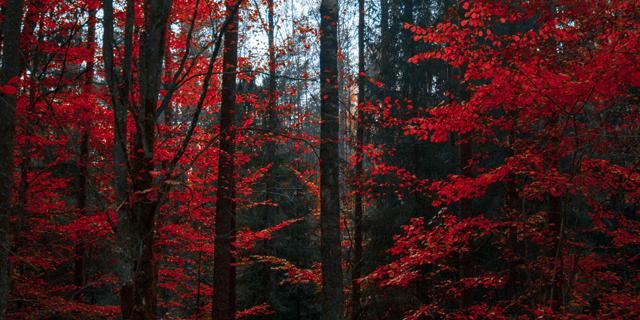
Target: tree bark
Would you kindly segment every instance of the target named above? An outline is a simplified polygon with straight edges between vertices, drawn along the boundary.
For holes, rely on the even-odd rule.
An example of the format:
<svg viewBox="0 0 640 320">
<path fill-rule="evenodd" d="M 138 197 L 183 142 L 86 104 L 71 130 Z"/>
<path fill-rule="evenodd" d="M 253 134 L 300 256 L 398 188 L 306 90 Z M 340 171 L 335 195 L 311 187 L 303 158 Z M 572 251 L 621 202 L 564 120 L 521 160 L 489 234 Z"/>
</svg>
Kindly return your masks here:
<svg viewBox="0 0 640 320">
<path fill-rule="evenodd" d="M 139 34 L 140 44 L 138 61 L 139 69 L 138 77 L 139 85 L 139 94 L 138 109 L 134 117 L 136 128 L 134 143 L 133 158 L 131 168 L 133 193 L 130 198 L 132 203 L 132 224 L 134 271 L 133 319 L 150 320 L 154 318 L 157 302 L 157 269 L 154 253 L 154 234 L 156 213 L 157 195 L 149 192 L 154 188 L 154 180 L 151 174 L 155 167 L 154 163 L 156 114 L 165 48 L 167 27 L 168 21 L 172 6 L 172 0 L 148 0 L 143 3 L 145 20 L 144 31 Z"/>
<path fill-rule="evenodd" d="M 119 279 L 122 319 L 154 319 L 156 304 L 157 270 L 154 254 L 154 233 L 157 202 L 153 194 L 149 194 L 155 184 L 150 173 L 154 168 L 153 158 L 154 154 L 156 114 L 166 39 L 167 25 L 172 6 L 172 0 L 147 0 L 143 3 L 145 22 L 139 36 L 140 46 L 138 59 L 139 73 L 139 97 L 136 110 L 133 115 L 136 127 L 133 156 L 130 167 L 127 161 L 127 135 L 126 131 L 127 109 L 134 109 L 130 97 L 130 90 L 132 82 L 131 65 L 133 57 L 134 0 L 128 0 L 125 18 L 124 54 L 122 58 L 122 75 L 117 75 L 114 63 L 113 8 L 112 0 L 104 0 L 104 22 L 103 45 L 106 77 L 114 110 L 114 163 L 115 167 L 114 180 L 118 220 L 116 234 L 116 243 L 119 253 L 118 279 Z M 127 177 L 131 174 L 132 194 L 128 195 Z"/>
<path fill-rule="evenodd" d="M 78 191 L 77 195 L 78 207 L 78 216 L 82 217 L 86 216 L 87 208 L 87 179 L 88 175 L 86 166 L 87 164 L 89 140 L 89 132 L 88 128 L 84 128 L 82 133 L 80 149 L 80 153 L 78 161 L 79 172 L 78 177 Z M 74 299 L 78 301 L 83 301 L 83 289 L 85 281 L 84 276 L 85 241 L 84 240 L 85 234 L 78 232 L 77 235 L 77 241 L 74 252 L 74 286 L 76 286 L 76 293 L 74 293 Z"/>
<path fill-rule="evenodd" d="M 275 189 L 275 182 L 274 178 L 277 174 L 278 170 L 278 165 L 276 162 L 276 143 L 274 139 L 274 134 L 278 129 L 279 120 L 275 110 L 276 108 L 278 96 L 276 92 L 276 71 L 275 38 L 274 5 L 274 0 L 267 0 L 268 12 L 268 36 L 269 58 L 269 83 L 268 88 L 269 92 L 266 119 L 264 126 L 265 131 L 268 132 L 268 139 L 265 145 L 266 159 L 267 165 L 271 165 L 266 175 L 265 200 L 268 204 L 274 201 Z M 269 263 L 263 263 L 262 270 L 262 278 L 263 302 L 271 305 L 270 295 L 274 295 L 275 285 L 274 273 Z M 268 228 L 272 227 L 277 208 L 272 205 L 266 205 L 264 209 L 263 224 L 263 228 Z M 273 246 L 271 240 L 264 240 L 265 246 L 265 255 L 269 256 L 273 256 Z"/>
<path fill-rule="evenodd" d="M 338 141 L 339 129 L 338 112 L 339 114 L 337 43 L 337 28 L 339 9 L 337 0 L 322 0 L 320 8 L 321 18 L 320 38 L 321 48 L 320 58 L 321 104 L 321 139 L 320 162 L 321 180 L 320 184 L 321 202 L 321 239 L 322 307 L 324 320 L 343 320 L 343 299 L 341 255 L 339 180 L 339 154 Z"/>
<path fill-rule="evenodd" d="M 460 135 L 459 160 L 459 168 L 460 174 L 467 177 L 471 177 L 471 167 L 469 162 L 472 158 L 472 147 L 468 140 L 471 137 L 469 133 Z M 460 253 L 460 280 L 474 277 L 474 258 L 473 254 L 474 248 L 473 239 L 470 239 L 467 247 L 468 251 Z M 459 95 L 460 103 L 465 104 L 470 101 L 471 95 L 468 84 L 464 78 L 468 67 L 464 64 L 458 68 L 459 84 Z M 472 199 L 465 198 L 460 200 L 459 205 L 459 221 L 472 218 L 473 214 Z M 461 309 L 467 309 L 473 305 L 473 301 L 474 291 L 472 287 L 462 291 L 460 297 L 460 303 Z M 464 15 L 465 11 L 462 6 L 464 1 L 458 2 L 458 17 L 460 21 L 464 19 Z"/>
<path fill-rule="evenodd" d="M 547 221 L 549 225 L 550 235 L 552 238 L 551 250 L 547 253 L 549 260 L 552 265 L 551 288 L 550 294 L 551 306 L 555 312 L 561 312 L 561 308 L 563 304 L 562 296 L 563 292 L 564 277 L 563 254 L 564 215 L 561 195 L 555 195 L 548 193 L 547 212 Z M 560 151 L 557 150 L 559 139 L 555 134 L 558 124 L 558 115 L 555 113 L 549 121 L 548 127 L 548 131 L 551 135 L 549 141 L 552 146 L 552 154 L 550 155 L 551 163 L 548 170 L 553 170 L 560 171 Z"/>
<path fill-rule="evenodd" d="M 518 273 L 517 266 L 517 257 L 516 253 L 518 242 L 517 226 L 514 226 L 518 219 L 518 204 L 519 198 L 516 183 L 516 174 L 510 172 L 507 183 L 507 204 L 508 202 L 507 211 L 507 217 L 510 222 L 514 224 L 508 228 L 508 243 L 509 249 L 508 262 L 509 274 L 506 288 L 507 292 L 507 298 L 513 300 L 517 299 L 517 277 Z M 512 150 L 508 151 L 513 154 Z"/>
<path fill-rule="evenodd" d="M 78 159 L 78 166 L 79 170 L 78 179 L 78 191 L 77 195 L 78 207 L 78 216 L 83 217 L 87 215 L 87 201 L 88 173 L 87 169 L 89 152 L 90 132 L 90 127 L 88 123 L 84 123 L 81 134 L 80 153 Z M 78 242 L 75 249 L 74 274 L 74 283 L 78 291 L 74 294 L 74 298 L 78 301 L 83 301 L 84 296 L 83 289 L 85 281 L 84 274 L 84 256 L 86 251 L 84 238 L 84 234 L 78 234 Z M 85 91 L 91 91 L 90 87 L 93 83 L 94 70 L 95 34 L 95 26 L 96 22 L 95 17 L 96 10 L 94 9 L 89 12 L 87 40 L 87 47 L 91 52 L 87 61 L 87 68 L 85 86 Z"/>
<path fill-rule="evenodd" d="M 464 141 L 470 138 L 470 134 L 464 134 L 460 136 L 459 155 L 459 167 L 461 175 L 469 177 L 471 176 L 471 169 L 468 161 L 471 160 L 472 152 L 471 144 Z M 467 247 L 467 251 L 460 253 L 460 279 L 462 280 L 474 277 L 474 255 L 473 257 L 474 246 L 473 239 L 470 239 Z M 461 221 L 469 219 L 473 217 L 473 213 L 472 200 L 466 198 L 459 201 L 459 220 Z M 467 309 L 473 305 L 473 298 L 474 292 L 473 287 L 462 290 L 460 297 L 460 305 L 462 309 Z M 461 101 L 469 101 L 464 99 Z"/>
<path fill-rule="evenodd" d="M 236 79 L 238 40 L 238 35 L 237 31 L 238 19 L 236 14 L 225 33 L 223 63 L 224 70 L 221 96 L 220 125 L 221 136 L 220 141 L 218 167 L 218 185 L 216 207 L 213 284 L 212 309 L 212 320 L 230 320 L 235 319 L 235 269 L 233 265 L 232 241 L 235 236 L 235 207 L 234 203 L 235 183 L 233 175 L 235 168 L 234 155 L 235 151 L 233 126 L 235 122 L 234 110 L 236 99 Z M 236 1 L 228 0 L 226 4 L 229 15 L 233 15 L 233 7 Z"/>
<path fill-rule="evenodd" d="M 513 225 L 508 228 L 508 239 L 507 239 L 509 248 L 508 263 L 508 279 L 506 288 L 507 294 L 507 298 L 515 301 L 517 298 L 518 285 L 517 287 L 518 271 L 517 265 L 518 263 L 517 251 L 518 241 L 518 231 L 516 223 L 517 223 L 519 215 L 518 204 L 520 200 L 517 188 L 517 176 L 515 172 L 511 172 L 506 183 L 507 195 L 507 218 Z M 515 142 L 518 137 L 515 129 L 511 129 L 509 136 L 509 140 L 511 143 Z M 507 153 L 511 159 L 516 157 L 515 147 L 509 146 Z M 516 111 L 511 111 L 509 115 L 515 122 L 517 115 Z M 512 314 L 516 314 L 519 310 L 508 310 Z"/>
<path fill-rule="evenodd" d="M 127 109 L 130 104 L 129 99 L 129 86 L 131 74 L 133 23 L 134 4 L 132 0 L 127 1 L 124 41 L 125 45 L 122 66 L 122 75 L 117 74 L 114 59 L 114 29 L 113 0 L 103 0 L 103 53 L 105 69 L 105 75 L 110 94 L 111 104 L 114 111 L 114 144 L 113 149 L 114 177 L 113 188 L 114 186 L 117 226 L 115 238 L 118 260 L 117 272 L 121 314 L 123 319 L 127 320 L 132 318 L 133 306 L 133 267 L 130 211 L 127 201 L 129 187 L 128 182 L 127 137 L 126 125 L 127 117 Z"/>
<path fill-rule="evenodd" d="M 0 320 L 6 319 L 7 310 L 11 279 L 11 267 L 9 263 L 10 233 L 10 223 L 12 212 L 11 200 L 12 196 L 14 166 L 14 155 L 16 131 L 16 109 L 17 103 L 16 94 L 10 94 L 0 93 L 0 141 Z M 23 0 L 7 0 L 4 25 L 2 31 L 3 41 L 2 64 L 0 85 L 6 85 L 12 78 L 20 76 L 20 33 L 22 20 Z"/>
<path fill-rule="evenodd" d="M 381 56 L 385 57 L 387 56 L 390 39 L 389 30 L 389 9 L 388 0 L 380 0 L 381 16 L 380 26 L 381 38 Z M 381 71 L 382 75 L 385 73 Z"/>
<path fill-rule="evenodd" d="M 356 182 L 354 205 L 354 263 L 352 271 L 352 320 L 360 319 L 361 307 L 360 297 L 361 299 L 360 285 L 357 280 L 361 277 L 363 231 L 362 233 L 363 211 L 363 196 L 362 183 L 364 171 L 363 168 L 363 154 L 364 120 L 365 118 L 363 109 L 365 102 L 365 48 L 364 37 L 365 21 L 364 0 L 359 0 L 359 17 L 358 40 L 358 51 L 359 55 L 358 62 L 359 75 L 358 80 L 358 107 L 356 137 L 356 156 L 355 179 Z"/>
</svg>

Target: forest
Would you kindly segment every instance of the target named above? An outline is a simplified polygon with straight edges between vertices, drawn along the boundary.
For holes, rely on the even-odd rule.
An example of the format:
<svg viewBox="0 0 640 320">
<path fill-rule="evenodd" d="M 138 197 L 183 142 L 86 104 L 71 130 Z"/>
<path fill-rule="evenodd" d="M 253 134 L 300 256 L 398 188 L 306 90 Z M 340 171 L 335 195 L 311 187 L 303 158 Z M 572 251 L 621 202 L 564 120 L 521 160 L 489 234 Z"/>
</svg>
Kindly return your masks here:
<svg viewBox="0 0 640 320">
<path fill-rule="evenodd" d="M 194 319 L 231 320 L 304 319 L 309 320 L 430 319 L 640 319 L 640 0 L 58 0 L 0 0 L 0 319 Z"/>
</svg>

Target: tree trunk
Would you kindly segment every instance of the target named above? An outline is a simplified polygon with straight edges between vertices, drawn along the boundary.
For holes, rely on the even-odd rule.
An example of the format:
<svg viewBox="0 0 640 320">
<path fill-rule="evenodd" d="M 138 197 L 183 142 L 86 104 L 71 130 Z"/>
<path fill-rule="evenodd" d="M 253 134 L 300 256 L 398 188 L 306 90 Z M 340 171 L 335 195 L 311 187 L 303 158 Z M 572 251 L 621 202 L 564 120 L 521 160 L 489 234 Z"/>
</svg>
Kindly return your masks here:
<svg viewBox="0 0 640 320">
<path fill-rule="evenodd" d="M 380 0 L 381 16 L 380 24 L 381 40 L 381 57 L 387 57 L 390 42 L 389 27 L 389 9 L 388 0 Z M 381 75 L 385 75 L 385 72 L 381 71 Z M 382 78 L 383 81 L 387 81 L 388 79 Z"/>
<path fill-rule="evenodd" d="M 547 207 L 547 219 L 552 240 L 551 249 L 548 253 L 549 260 L 552 265 L 551 287 L 550 298 L 552 301 L 551 307 L 556 312 L 561 312 L 561 308 L 563 304 L 562 297 L 564 280 L 563 273 L 563 246 L 564 216 L 562 202 L 562 195 L 554 195 L 549 192 Z M 560 171 L 560 167 L 559 163 L 560 153 L 558 149 L 559 138 L 555 134 L 558 124 L 558 115 L 555 113 L 549 121 L 548 127 L 548 131 L 551 135 L 549 141 L 552 146 L 551 163 L 548 170 L 555 170 Z"/>
<path fill-rule="evenodd" d="M 119 279 L 122 319 L 153 319 L 155 315 L 156 301 L 157 271 L 154 255 L 154 234 L 157 199 L 147 194 L 155 186 L 150 172 L 154 169 L 153 159 L 154 153 L 156 114 L 165 46 L 167 25 L 172 6 L 172 0 L 148 0 L 144 2 L 145 25 L 139 36 L 140 46 L 138 59 L 139 71 L 139 99 L 134 117 L 136 128 L 133 157 L 129 172 L 127 162 L 127 135 L 126 131 L 127 109 L 132 109 L 134 104 L 130 100 L 130 90 L 132 82 L 131 65 L 133 57 L 134 0 L 127 0 L 124 43 L 124 54 L 122 58 L 122 76 L 116 75 L 114 62 L 113 9 L 112 0 L 104 0 L 104 24 L 103 43 L 106 79 L 110 90 L 111 100 L 114 110 L 114 163 L 115 167 L 114 180 L 118 220 L 116 234 L 116 243 L 119 253 L 118 277 Z M 127 175 L 131 173 L 132 194 L 128 195 Z"/>
<path fill-rule="evenodd" d="M 470 239 L 467 247 L 468 251 L 460 253 L 460 279 L 462 280 L 474 277 L 474 259 L 473 254 L 474 248 L 473 239 Z M 471 149 L 471 144 L 463 141 L 470 138 L 470 134 L 465 134 L 460 136 L 459 162 L 460 174 L 469 177 L 471 176 L 471 169 L 469 163 L 472 154 Z M 459 220 L 461 221 L 469 219 L 473 217 L 472 200 L 465 198 L 460 200 L 459 205 Z M 462 309 L 467 309 L 473 305 L 473 299 L 474 291 L 472 287 L 466 289 L 461 292 L 460 303 Z M 465 102 L 469 100 L 461 100 Z"/>
<path fill-rule="evenodd" d="M 417 82 L 412 77 L 412 71 L 415 67 L 413 63 L 407 62 L 414 56 L 415 42 L 413 39 L 414 33 L 409 29 L 405 29 L 403 26 L 402 33 L 403 33 L 402 42 L 403 52 L 401 72 L 402 70 L 402 82 L 400 82 L 403 91 L 405 91 L 405 98 L 412 98 L 413 91 L 413 87 Z M 404 8 L 402 16 L 402 24 L 414 24 L 413 0 L 404 0 L 403 2 Z"/>
<path fill-rule="evenodd" d="M 359 17 L 358 40 L 358 50 L 359 54 L 358 63 L 359 74 L 358 81 L 358 110 L 356 136 L 356 157 L 355 178 L 356 184 L 354 204 L 354 262 L 352 272 L 352 319 L 356 320 L 360 318 L 361 308 L 360 295 L 361 297 L 360 286 L 357 280 L 361 277 L 363 231 L 362 233 L 363 210 L 363 202 L 362 183 L 364 170 L 363 169 L 363 151 L 364 123 L 365 85 L 365 50 L 364 37 L 365 21 L 364 0 L 359 0 Z"/>
<path fill-rule="evenodd" d="M 507 298 L 513 300 L 517 299 L 517 257 L 516 253 L 518 241 L 517 238 L 517 227 L 513 225 L 508 228 L 508 243 L 509 249 L 508 262 L 509 274 L 506 288 L 507 292 Z M 515 224 L 518 220 L 518 199 L 519 201 L 518 192 L 516 186 L 516 173 L 510 173 L 507 183 L 507 194 L 508 200 L 507 213 L 507 217 L 510 222 Z"/>
<path fill-rule="evenodd" d="M 471 177 L 471 167 L 468 162 L 472 159 L 472 145 L 467 141 L 470 137 L 470 133 L 460 135 L 459 164 L 460 175 Z M 460 280 L 474 277 L 474 259 L 473 254 L 474 248 L 473 239 L 469 239 L 468 251 L 460 253 Z M 471 95 L 468 84 L 464 78 L 468 67 L 464 64 L 459 67 L 459 95 L 460 103 L 465 104 L 469 102 Z M 459 207 L 459 221 L 472 218 L 473 214 L 472 199 L 465 198 L 460 200 Z M 467 309 L 473 305 L 473 300 L 474 292 L 473 288 L 467 288 L 461 292 L 460 299 L 460 305 L 462 309 Z M 464 10 L 462 6 L 464 1 L 458 2 L 458 17 L 460 21 L 464 19 Z"/>
<path fill-rule="evenodd" d="M 90 135 L 89 123 L 84 123 L 82 130 L 82 134 L 80 146 L 80 152 L 78 162 L 79 171 L 78 178 L 78 192 L 77 196 L 78 206 L 78 215 L 82 217 L 87 215 L 87 201 L 88 173 L 87 168 L 88 162 Z M 74 298 L 78 301 L 83 301 L 83 289 L 85 281 L 84 276 L 84 256 L 86 251 L 83 234 L 79 234 L 75 250 L 74 273 L 74 283 L 78 291 L 74 294 Z M 96 10 L 94 9 L 89 12 L 89 17 L 87 39 L 87 47 L 91 52 L 87 61 L 87 69 L 85 85 L 85 90 L 91 91 L 90 87 L 93 83 L 94 70 L 95 34 L 95 26 L 96 22 L 95 17 Z"/>
<path fill-rule="evenodd" d="M 16 126 L 16 109 L 17 103 L 16 94 L 10 94 L 0 93 L 0 141 L 0 320 L 6 319 L 6 315 L 11 278 L 11 268 L 9 262 L 10 234 L 10 223 L 12 211 L 11 205 L 14 167 L 14 157 Z M 12 78 L 20 76 L 20 35 L 22 19 L 23 0 L 7 0 L 6 4 L 5 19 L 2 33 L 3 39 L 2 66 L 0 78 L 0 85 L 6 85 Z"/>
<path fill-rule="evenodd" d="M 515 225 L 509 226 L 508 233 L 508 240 L 507 238 L 509 248 L 508 263 L 508 280 L 506 288 L 507 294 L 507 298 L 513 301 L 517 298 L 517 290 L 518 292 L 517 281 L 518 272 L 517 263 L 517 254 L 516 254 L 518 243 L 518 232 L 516 224 L 519 216 L 518 203 L 520 199 L 517 187 L 517 177 L 515 172 L 511 172 L 506 183 L 507 195 L 507 219 Z M 511 143 L 515 142 L 518 137 L 515 129 L 512 129 L 509 134 L 509 140 Z M 515 148 L 510 146 L 507 152 L 510 158 L 516 158 Z M 509 113 L 511 118 L 515 120 L 517 116 L 517 112 L 513 111 Z M 510 314 L 517 314 L 518 310 L 509 310 Z"/>
<path fill-rule="evenodd" d="M 79 172 L 78 177 L 78 191 L 77 195 L 78 207 L 78 216 L 82 217 L 86 216 L 87 208 L 87 178 L 88 176 L 86 164 L 87 165 L 89 141 L 89 130 L 85 127 L 82 133 L 80 149 L 80 153 L 78 161 Z M 76 286 L 76 293 L 74 293 L 74 299 L 78 301 L 83 301 L 83 289 L 85 281 L 84 276 L 84 266 L 85 244 L 84 238 L 86 235 L 78 232 L 76 246 L 74 252 L 74 286 Z"/>
<path fill-rule="evenodd" d="M 138 109 L 134 117 L 136 128 L 132 165 L 132 176 L 133 193 L 130 198 L 132 203 L 132 230 L 134 269 L 133 319 L 148 320 L 154 319 L 157 301 L 157 269 L 154 253 L 154 235 L 157 199 L 146 194 L 154 188 L 154 179 L 150 172 L 154 170 L 154 155 L 156 115 L 166 40 L 167 25 L 172 6 L 172 0 L 148 0 L 144 2 L 145 19 L 144 32 L 139 33 L 140 47 L 138 60 L 139 70 L 139 94 Z"/>
<path fill-rule="evenodd" d="M 131 226 L 129 205 L 126 203 L 128 195 L 128 184 L 127 137 L 126 124 L 129 101 L 129 83 L 132 57 L 133 17 L 133 1 L 128 0 L 127 4 L 124 41 L 125 45 L 122 66 L 122 75 L 116 74 L 116 67 L 114 61 L 114 29 L 113 0 L 103 0 L 103 52 L 106 78 L 109 89 L 112 106 L 114 110 L 114 143 L 113 150 L 114 172 L 114 186 L 117 226 L 115 237 L 118 258 L 117 273 L 122 318 L 127 320 L 132 318 L 133 304 L 133 264 L 131 242 Z"/>
<path fill-rule="evenodd" d="M 321 218 L 322 306 L 324 320 L 338 320 L 343 319 L 343 300 L 341 254 L 339 181 L 339 150 L 338 146 L 339 124 L 338 118 L 339 106 L 338 93 L 337 28 L 339 9 L 337 0 L 322 0 L 320 8 L 321 18 L 320 38 L 321 48 L 320 58 L 321 102 L 321 139 L 320 162 L 321 180 L 320 184 L 321 202 Z"/>
<path fill-rule="evenodd" d="M 220 141 L 218 167 L 218 184 L 216 208 L 214 254 L 213 288 L 212 305 L 212 320 L 231 320 L 235 318 L 235 268 L 233 267 L 232 240 L 235 236 L 235 207 L 233 197 L 235 193 L 235 182 L 233 176 L 235 168 L 234 154 L 235 150 L 233 126 L 235 122 L 234 112 L 236 97 L 236 77 L 238 41 L 238 35 L 237 31 L 238 19 L 236 14 L 225 33 L 223 63 L 224 70 L 221 96 L 220 125 L 221 136 Z M 226 4 L 228 12 L 231 16 L 235 1 L 229 0 Z"/>
<path fill-rule="evenodd" d="M 274 5 L 273 0 L 267 0 L 268 12 L 268 35 L 269 57 L 269 92 L 267 112 L 264 128 L 269 136 L 265 147 L 266 159 L 267 165 L 271 165 L 266 175 L 265 202 L 270 203 L 274 201 L 275 189 L 275 182 L 274 178 L 278 171 L 278 165 L 276 162 L 276 144 L 274 140 L 274 134 L 278 129 L 279 120 L 275 109 L 277 104 L 276 83 L 275 29 L 274 16 Z M 271 304 L 269 296 L 275 294 L 275 284 L 274 273 L 269 263 L 263 263 L 262 270 L 262 278 L 263 302 Z M 263 228 L 268 228 L 272 227 L 277 208 L 272 205 L 266 205 L 264 209 L 263 224 Z M 273 256 L 273 249 L 272 240 L 264 240 L 265 246 L 265 255 L 269 256 Z"/>
</svg>

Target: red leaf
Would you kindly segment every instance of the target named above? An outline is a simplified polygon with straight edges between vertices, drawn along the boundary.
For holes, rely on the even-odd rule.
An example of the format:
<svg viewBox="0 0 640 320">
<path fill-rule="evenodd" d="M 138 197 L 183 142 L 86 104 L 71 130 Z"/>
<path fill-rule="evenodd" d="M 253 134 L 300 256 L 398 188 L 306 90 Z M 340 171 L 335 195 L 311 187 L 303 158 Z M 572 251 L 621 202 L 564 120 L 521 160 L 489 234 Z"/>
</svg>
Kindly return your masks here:
<svg viewBox="0 0 640 320">
<path fill-rule="evenodd" d="M 17 93 L 17 89 L 12 85 L 5 85 L 1 87 L 0 86 L 0 91 L 8 95 L 12 95 Z"/>
</svg>

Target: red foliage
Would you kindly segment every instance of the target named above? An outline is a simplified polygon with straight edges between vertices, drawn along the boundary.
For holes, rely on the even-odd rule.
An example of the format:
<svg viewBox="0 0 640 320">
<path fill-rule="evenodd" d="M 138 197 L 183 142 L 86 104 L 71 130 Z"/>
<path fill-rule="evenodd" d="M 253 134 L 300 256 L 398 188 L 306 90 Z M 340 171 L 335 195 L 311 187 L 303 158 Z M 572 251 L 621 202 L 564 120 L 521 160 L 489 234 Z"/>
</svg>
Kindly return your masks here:
<svg viewBox="0 0 640 320">
<path fill-rule="evenodd" d="M 26 68 L 21 77 L 12 79 L 0 89 L 4 94 L 17 94 L 18 106 L 15 186 L 13 202 L 17 213 L 12 219 L 11 261 L 13 269 L 8 319 L 63 317 L 67 319 L 116 318 L 120 311 L 113 297 L 117 290 L 114 231 L 117 226 L 112 150 L 114 142 L 113 110 L 107 105 L 110 100 L 106 87 L 94 85 L 104 81 L 102 55 L 95 42 L 88 43 L 88 29 L 99 20 L 90 14 L 101 7 L 101 1 L 88 0 L 67 2 L 25 1 L 22 45 Z M 134 195 L 150 198 L 164 197 L 156 221 L 156 258 L 158 262 L 159 308 L 168 312 L 178 309 L 196 310 L 196 318 L 204 313 L 212 289 L 203 280 L 213 258 L 213 225 L 215 221 L 215 180 L 218 158 L 216 145 L 220 128 L 213 122 L 219 100 L 219 79 L 214 75 L 198 127 L 175 171 L 167 178 L 172 188 L 164 195 L 156 187 Z M 157 121 L 153 178 L 167 177 L 167 163 L 176 155 L 183 141 L 192 106 L 197 104 L 209 58 L 201 53 L 180 79 L 180 86 L 173 96 L 164 117 Z M 252 95 L 237 97 L 238 102 L 251 102 L 253 109 L 243 115 L 241 125 L 234 130 L 234 139 L 248 147 L 243 150 L 258 150 L 267 140 L 288 141 L 301 153 L 310 152 L 306 142 L 315 140 L 308 136 L 289 133 L 277 137 L 255 130 L 254 118 L 265 113 L 266 104 Z M 174 1 L 171 21 L 177 22 L 171 27 L 182 26 L 196 15 L 196 28 L 211 28 L 210 22 L 224 18 L 224 1 L 201 2 L 197 9 L 194 1 Z M 162 83 L 169 83 L 179 66 L 185 47 L 200 48 L 213 45 L 207 35 L 187 42 L 187 30 L 167 32 L 168 40 Z M 267 167 L 235 172 L 237 184 L 236 202 L 239 210 L 266 203 L 250 203 L 251 186 L 267 172 Z M 85 131 L 89 132 L 90 139 L 87 163 L 89 200 L 85 208 L 80 208 L 76 196 L 79 188 L 80 140 Z M 300 220 L 298 218 L 258 232 L 245 229 L 239 234 L 236 254 L 251 250 L 256 241 L 270 239 L 272 233 Z M 309 114 L 296 115 L 291 104 L 278 105 L 279 112 L 295 115 L 299 125 L 308 120 Z M 123 32 L 125 18 L 123 7 L 117 6 L 115 14 L 116 32 Z M 265 304 L 238 313 L 238 317 L 271 312 Z M 238 151 L 236 161 L 240 167 L 259 154 Z M 127 125 L 128 136 L 133 138 L 135 130 L 134 110 L 130 110 Z M 145 13 L 141 3 L 136 3 L 136 26 L 141 25 Z M 74 285 L 73 278 L 79 274 L 83 281 L 83 286 Z M 138 73 L 133 62 L 132 82 L 136 85 Z M 82 270 L 73 269 L 79 259 L 85 261 Z M 136 58 L 139 45 L 137 37 L 133 45 Z M 122 64 L 120 51 L 115 57 L 118 67 Z M 250 65 L 249 57 L 241 58 L 244 67 Z M 252 81 L 252 74 L 241 76 L 244 81 Z M 295 88 L 281 94 L 296 95 Z M 168 90 L 161 90 L 160 95 L 165 96 Z M 222 67 L 217 63 L 214 72 Z M 140 93 L 133 89 L 132 96 Z"/>
<path fill-rule="evenodd" d="M 460 80 L 469 84 L 472 93 L 470 101 L 458 101 L 455 95 L 423 116 L 407 120 L 391 119 L 404 128 L 406 134 L 434 142 L 445 142 L 450 133 L 469 134 L 467 140 L 480 150 L 468 164 L 474 174 L 470 177 L 455 174 L 428 186 L 437 196 L 434 206 L 466 199 L 483 199 L 491 187 L 511 183 L 515 184 L 517 207 L 505 206 L 501 213 L 490 213 L 468 220 L 459 221 L 443 213 L 425 226 L 422 220 L 413 220 L 391 250 L 400 258 L 368 275 L 367 281 L 382 286 L 429 286 L 427 302 L 407 313 L 407 320 L 427 315 L 451 318 L 506 318 L 510 316 L 567 318 L 630 318 L 639 311 L 634 303 L 639 287 L 635 249 L 640 240 L 638 210 L 640 178 L 637 157 L 628 155 L 640 151 L 637 141 L 640 118 L 638 99 L 640 56 L 639 1 L 530 1 L 525 3 L 479 0 L 463 2 L 464 19 L 458 20 L 456 15 L 432 28 L 405 25 L 415 33 L 414 40 L 441 44 L 441 49 L 415 55 L 409 62 L 417 63 L 425 59 L 442 59 L 454 67 L 467 66 Z M 469 240 L 498 252 L 503 267 L 479 265 L 474 278 L 456 281 L 453 260 Z M 475 292 L 476 304 L 467 311 L 451 307 L 462 289 L 469 286 L 486 288 Z M 505 267 L 516 262 L 517 295 L 505 297 L 506 283 L 511 275 Z M 506 156 L 499 162 L 485 160 L 490 156 L 483 146 L 502 147 Z M 552 197 L 561 199 L 562 208 L 560 213 L 547 213 L 542 206 Z M 549 307 L 555 281 L 561 281 L 562 300 Z M 535 27 L 523 33 L 505 32 L 523 23 Z M 553 214 L 561 216 L 561 226 L 545 221 Z M 378 114 L 389 119 L 388 109 L 378 109 Z M 507 244 L 516 240 L 517 253 Z M 551 252 L 551 244 L 558 244 L 558 253 Z"/>
</svg>

